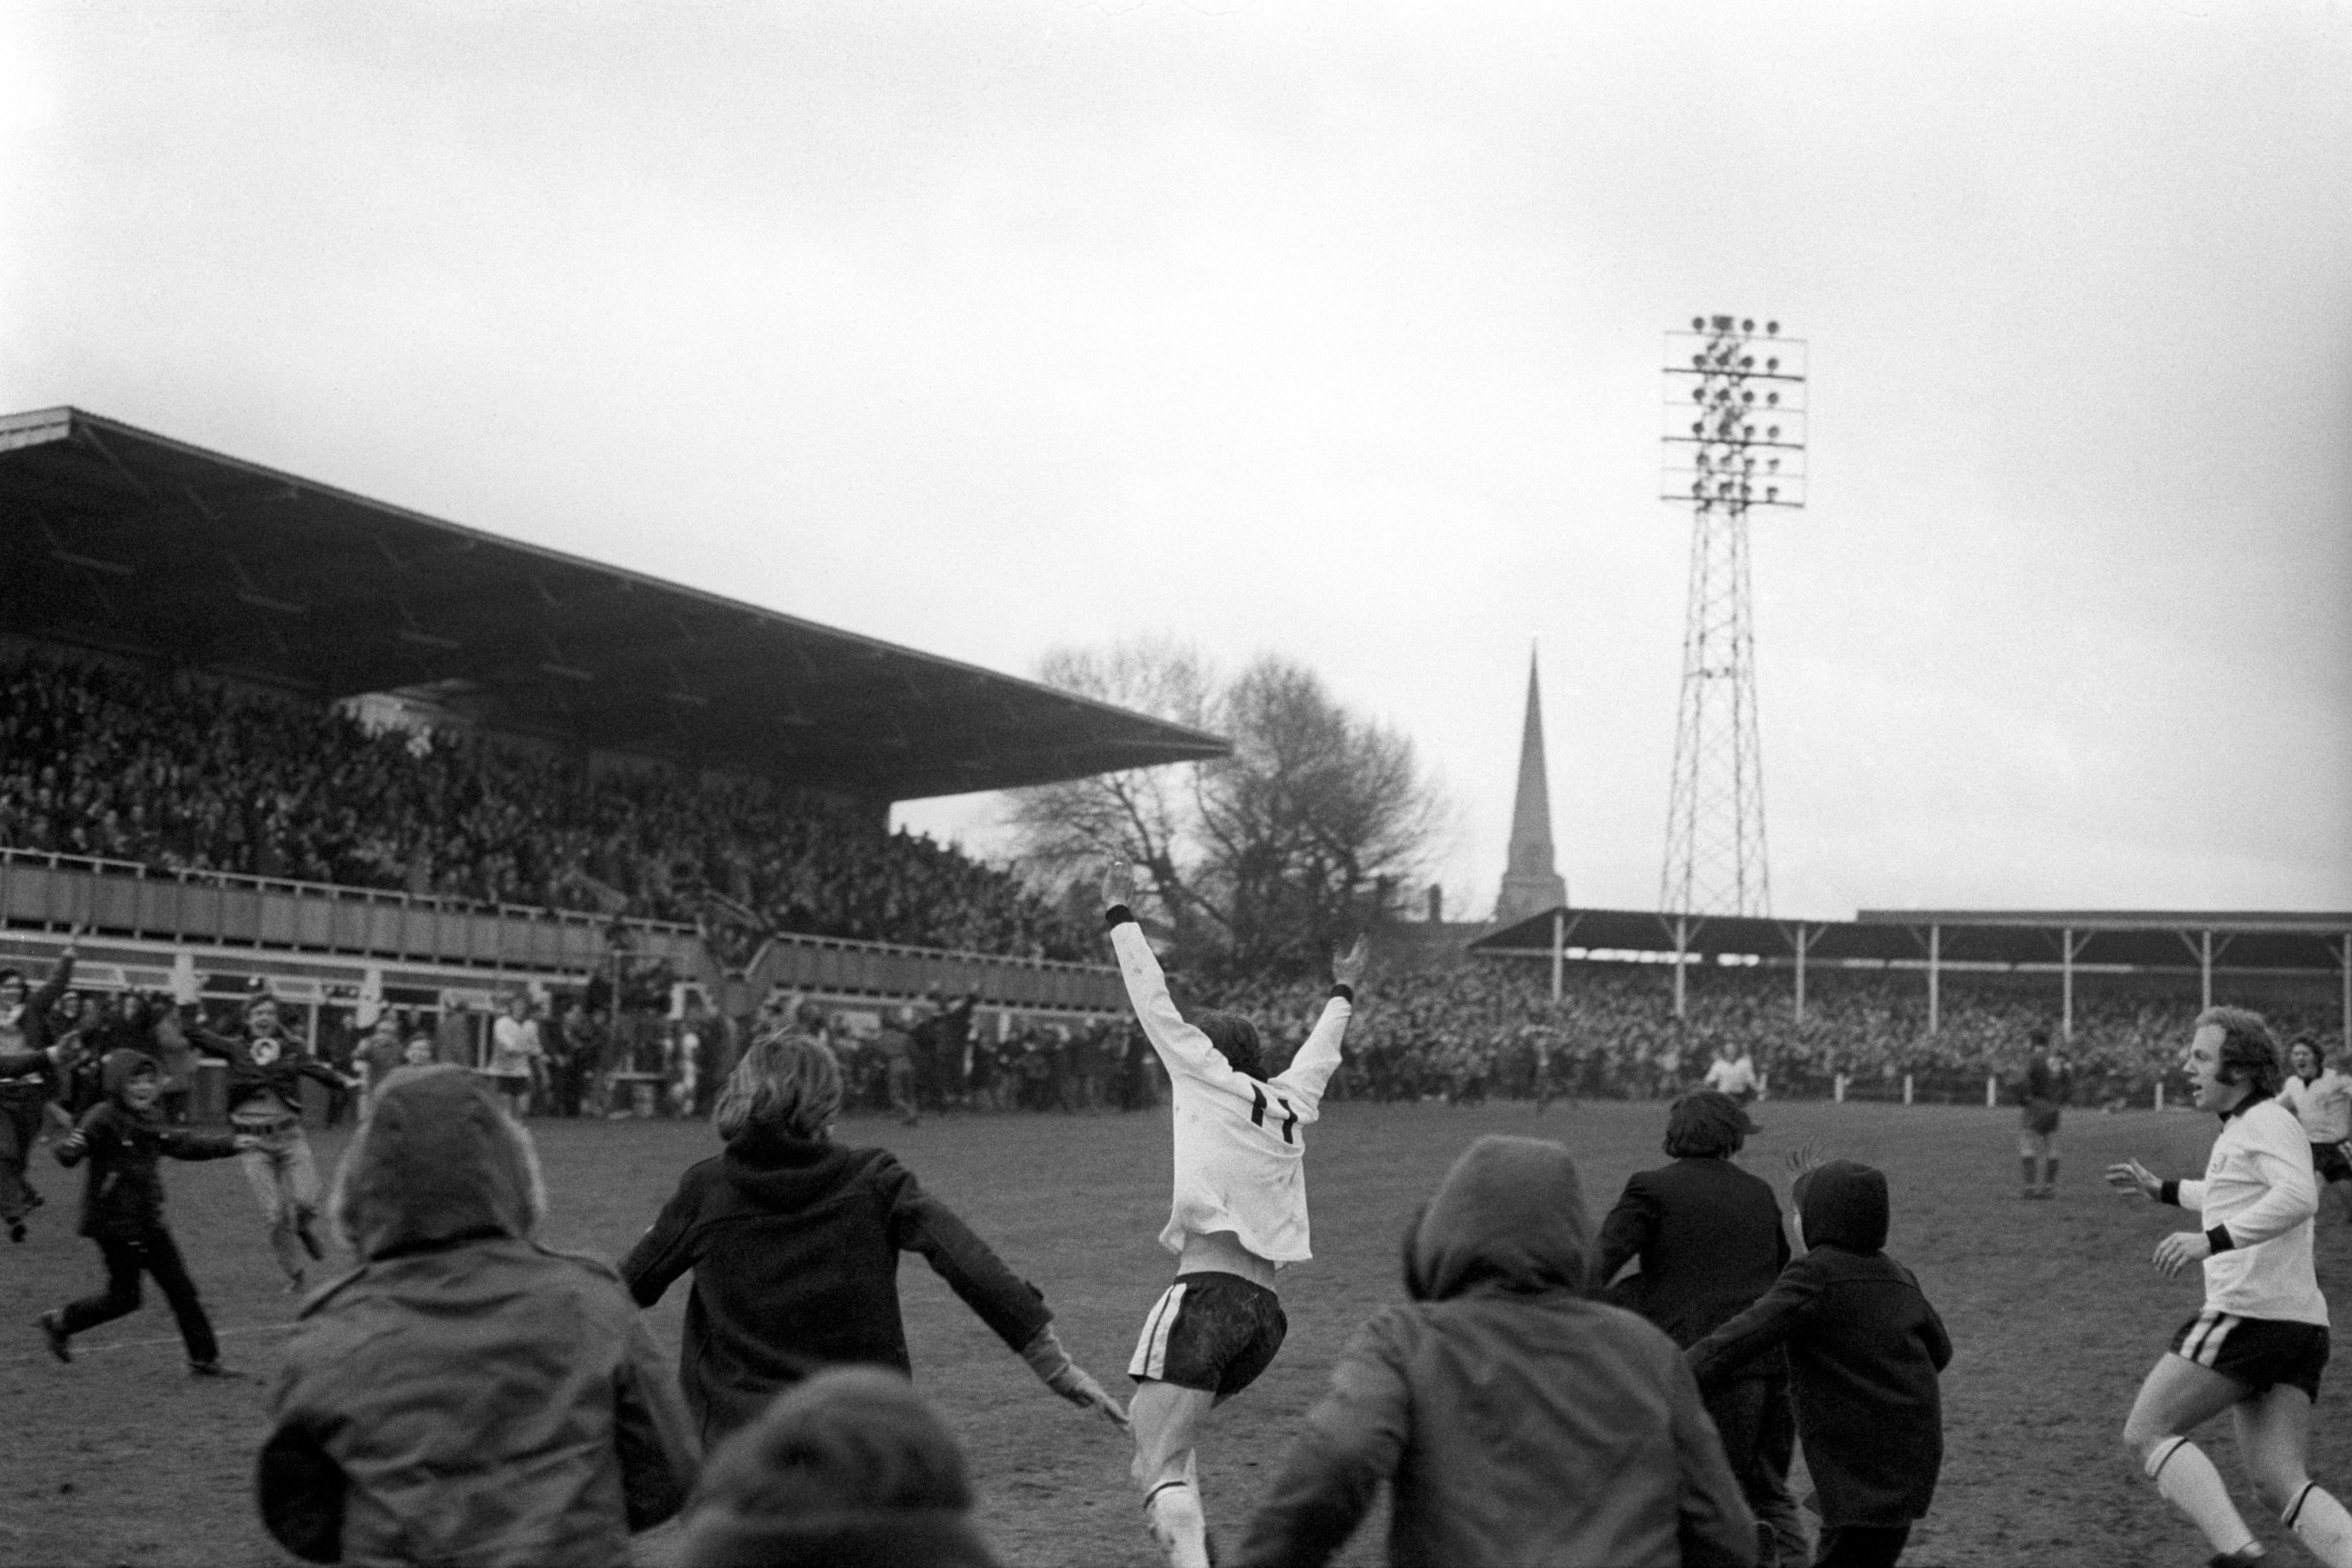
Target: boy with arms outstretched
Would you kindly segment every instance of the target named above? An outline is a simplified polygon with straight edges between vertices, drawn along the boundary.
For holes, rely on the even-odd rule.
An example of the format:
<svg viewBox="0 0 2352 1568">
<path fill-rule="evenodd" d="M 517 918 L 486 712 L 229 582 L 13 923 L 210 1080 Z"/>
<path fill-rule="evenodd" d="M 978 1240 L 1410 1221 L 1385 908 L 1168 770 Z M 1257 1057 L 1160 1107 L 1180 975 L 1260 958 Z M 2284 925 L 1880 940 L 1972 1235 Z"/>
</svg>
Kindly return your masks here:
<svg viewBox="0 0 2352 1568">
<path fill-rule="evenodd" d="M 1137 1449 L 1131 1473 L 1142 1493 L 1147 1523 L 1172 1568 L 1204 1568 L 1209 1560 L 1194 1452 L 1198 1425 L 1207 1409 L 1245 1388 L 1271 1364 L 1287 1328 L 1274 1286 L 1277 1268 L 1310 1257 L 1303 1167 L 1304 1127 L 1317 1121 L 1322 1092 L 1336 1067 L 1367 952 L 1362 939 L 1333 962 L 1334 987 L 1319 1020 L 1286 1071 L 1265 1077 L 1255 1027 L 1237 1015 L 1211 1011 L 1186 1021 L 1171 1000 L 1162 972 L 1129 906 L 1134 877 L 1126 862 L 1113 861 L 1103 877 L 1106 919 L 1131 1004 L 1171 1082 L 1174 1128 L 1174 1193 L 1171 1217 L 1159 1239 L 1180 1259 L 1176 1281 L 1151 1308 L 1129 1371 L 1139 1388 L 1129 1406 Z"/>
</svg>

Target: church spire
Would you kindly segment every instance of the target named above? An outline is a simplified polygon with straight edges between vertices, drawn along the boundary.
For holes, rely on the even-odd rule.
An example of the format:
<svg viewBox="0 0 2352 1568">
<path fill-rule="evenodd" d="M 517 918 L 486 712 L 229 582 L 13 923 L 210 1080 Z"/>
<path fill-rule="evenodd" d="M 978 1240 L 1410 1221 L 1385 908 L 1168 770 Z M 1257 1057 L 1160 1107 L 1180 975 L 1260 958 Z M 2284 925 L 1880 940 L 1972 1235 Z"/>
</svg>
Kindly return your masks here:
<svg viewBox="0 0 2352 1568">
<path fill-rule="evenodd" d="M 1538 679 L 1532 650 L 1508 860 L 1494 917 L 1499 923 L 1512 923 L 1568 903 L 1566 883 L 1555 869 Z"/>
</svg>

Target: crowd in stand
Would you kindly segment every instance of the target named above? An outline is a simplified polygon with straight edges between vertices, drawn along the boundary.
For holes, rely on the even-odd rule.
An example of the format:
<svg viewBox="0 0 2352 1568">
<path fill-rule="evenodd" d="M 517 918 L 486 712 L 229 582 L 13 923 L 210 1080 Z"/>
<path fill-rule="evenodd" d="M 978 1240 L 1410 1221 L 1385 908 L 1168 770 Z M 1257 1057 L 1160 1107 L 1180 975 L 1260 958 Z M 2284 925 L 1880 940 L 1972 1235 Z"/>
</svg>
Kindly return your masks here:
<svg viewBox="0 0 2352 1568">
<path fill-rule="evenodd" d="M 1924 979 L 1916 973 L 1817 971 L 1811 977 L 1804 1019 L 1798 1020 L 1787 973 L 1699 968 L 1688 978 L 1685 1018 L 1673 1015 L 1670 970 L 1656 965 L 1573 964 L 1559 1001 L 1553 1003 L 1546 969 L 1487 962 L 1373 977 L 1331 1095 L 1382 1100 L 1517 1098 L 1664 1098 L 1696 1086 L 1724 1045 L 1749 1060 L 1775 1094 L 1827 1098 L 1841 1076 L 1853 1097 L 1896 1098 L 1907 1074 L 1920 1098 L 1978 1100 L 1988 1077 L 2005 1082 L 2019 1074 L 2032 1030 L 2058 1028 L 2058 998 L 1945 981 L 1936 1031 L 1930 1032 Z M 2087 988 L 2075 998 L 2073 1038 L 2064 1043 L 2084 1103 L 2146 1102 L 2156 1084 L 2174 1072 L 2199 998 L 2111 994 Z M 1229 987 L 1214 1003 L 1269 1021 L 1271 1037 L 1295 1042 L 1309 1030 L 1323 994 L 1312 985 Z M 2272 1001 L 2265 1008 L 2285 1036 L 2307 1032 L 2336 1050 L 2342 1029 L 2332 1007 L 2306 1010 Z"/>
<path fill-rule="evenodd" d="M 724 956 L 740 962 L 764 930 L 796 932 L 1026 956 L 1093 957 L 1097 936 L 1025 889 L 1015 877 L 919 835 L 877 833 L 842 801 L 665 772 L 634 774 L 437 734 L 370 729 L 344 712 L 240 695 L 154 673 L 26 659 L 0 669 L 0 845 L 190 869 L 210 870 L 708 924 Z"/>
</svg>

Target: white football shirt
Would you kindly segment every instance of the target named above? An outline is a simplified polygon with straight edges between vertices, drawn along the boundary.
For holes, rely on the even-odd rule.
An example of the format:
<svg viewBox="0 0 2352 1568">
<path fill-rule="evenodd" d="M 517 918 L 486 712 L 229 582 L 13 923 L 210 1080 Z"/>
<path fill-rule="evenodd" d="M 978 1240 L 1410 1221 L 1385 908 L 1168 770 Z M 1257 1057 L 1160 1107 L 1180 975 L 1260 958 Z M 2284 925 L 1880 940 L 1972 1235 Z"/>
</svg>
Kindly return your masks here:
<svg viewBox="0 0 2352 1568">
<path fill-rule="evenodd" d="M 1130 917 L 1111 928 L 1113 944 L 1132 1007 L 1170 1076 L 1173 1098 L 1174 1186 L 1171 1217 L 1158 1239 L 1181 1257 L 1186 1235 L 1232 1231 L 1250 1252 L 1280 1265 L 1311 1258 L 1303 1162 L 1304 1129 L 1318 1120 L 1321 1095 L 1339 1060 L 1340 1045 L 1353 1009 L 1346 997 L 1333 996 L 1287 1071 L 1265 1082 L 1252 1079 L 1232 1068 L 1200 1029 L 1183 1019 L 1168 994 L 1164 976 L 1141 929 Z"/>
</svg>

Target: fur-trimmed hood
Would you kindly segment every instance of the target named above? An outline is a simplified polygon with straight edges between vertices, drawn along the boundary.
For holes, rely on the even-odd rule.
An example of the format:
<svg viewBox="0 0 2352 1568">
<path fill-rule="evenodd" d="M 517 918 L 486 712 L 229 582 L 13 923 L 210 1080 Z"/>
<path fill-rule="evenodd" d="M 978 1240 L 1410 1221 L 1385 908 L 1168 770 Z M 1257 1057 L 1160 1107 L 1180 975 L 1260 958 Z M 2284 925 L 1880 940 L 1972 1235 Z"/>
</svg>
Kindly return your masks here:
<svg viewBox="0 0 2352 1568">
<path fill-rule="evenodd" d="M 545 1192 L 535 1151 L 528 1136 L 475 1074 L 453 1065 L 398 1069 L 388 1076 L 339 1167 L 330 1211 L 337 1229 L 362 1260 L 374 1260 L 464 1239 L 499 1236 L 527 1239 L 545 1210 Z"/>
</svg>

